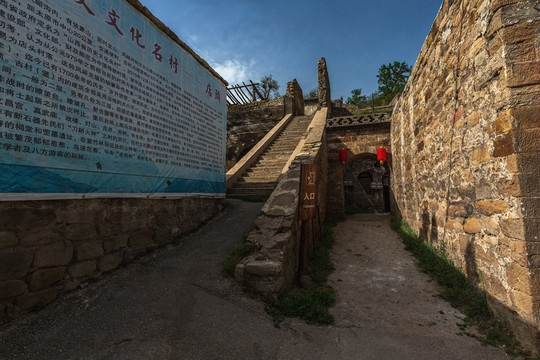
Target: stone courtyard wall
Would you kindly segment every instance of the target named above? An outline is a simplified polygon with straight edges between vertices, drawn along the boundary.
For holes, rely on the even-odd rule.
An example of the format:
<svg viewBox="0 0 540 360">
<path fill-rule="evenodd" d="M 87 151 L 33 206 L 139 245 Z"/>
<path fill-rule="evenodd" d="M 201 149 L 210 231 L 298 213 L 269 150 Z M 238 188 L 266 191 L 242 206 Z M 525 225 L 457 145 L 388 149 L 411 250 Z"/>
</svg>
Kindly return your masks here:
<svg viewBox="0 0 540 360">
<path fill-rule="evenodd" d="M 539 43 L 540 13 L 536 0 L 455 1 L 445 0 L 420 53 L 405 90 L 394 111 L 392 119 L 393 188 L 400 214 L 420 236 L 439 247 L 444 246 L 451 260 L 486 291 L 491 306 L 508 318 L 518 337 L 526 346 L 539 351 L 540 305 L 540 99 Z"/>
<path fill-rule="evenodd" d="M 263 207 L 260 215 L 255 221 L 255 229 L 248 235 L 247 242 L 253 245 L 254 251 L 237 265 L 235 272 L 236 279 L 251 287 L 257 292 L 265 297 L 274 298 L 296 281 L 298 275 L 300 256 L 301 228 L 306 230 L 305 238 L 306 254 L 309 257 L 313 250 L 314 239 L 321 237 L 319 223 L 324 223 L 326 212 L 326 197 L 328 161 L 325 126 L 327 114 L 327 109 L 323 108 L 316 113 L 301 142 L 302 146 L 298 153 L 293 154 L 294 158 L 288 170 L 279 177 L 277 187 Z M 301 164 L 318 165 L 319 173 L 317 206 L 319 219 L 305 220 L 304 228 L 299 217 L 299 201 L 301 169 Z"/>
<path fill-rule="evenodd" d="M 220 211 L 223 200 L 206 198 L 185 198 L 176 200 L 162 199 L 104 199 L 4 202 L 0 204 L 0 324 L 53 301 L 60 293 L 72 290 L 82 284 L 133 260 L 138 257 L 166 244 L 178 241 L 181 236 L 193 231 Z"/>
</svg>

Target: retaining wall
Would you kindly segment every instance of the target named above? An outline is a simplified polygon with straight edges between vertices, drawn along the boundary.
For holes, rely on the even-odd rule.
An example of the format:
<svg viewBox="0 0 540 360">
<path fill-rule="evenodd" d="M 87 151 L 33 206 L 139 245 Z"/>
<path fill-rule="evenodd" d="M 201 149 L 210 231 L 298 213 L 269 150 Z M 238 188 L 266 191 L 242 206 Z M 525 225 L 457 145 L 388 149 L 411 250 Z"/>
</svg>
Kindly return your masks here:
<svg viewBox="0 0 540 360">
<path fill-rule="evenodd" d="M 392 118 L 393 188 L 401 215 L 419 235 L 438 246 L 444 246 L 450 258 L 487 293 L 491 306 L 506 315 L 520 340 L 528 347 L 539 350 L 540 308 L 540 83 L 538 30 L 540 26 L 540 12 L 536 1 L 505 0 L 483 1 L 453 1 L 445 0 L 422 49 L 404 92 L 397 105 Z"/>
</svg>

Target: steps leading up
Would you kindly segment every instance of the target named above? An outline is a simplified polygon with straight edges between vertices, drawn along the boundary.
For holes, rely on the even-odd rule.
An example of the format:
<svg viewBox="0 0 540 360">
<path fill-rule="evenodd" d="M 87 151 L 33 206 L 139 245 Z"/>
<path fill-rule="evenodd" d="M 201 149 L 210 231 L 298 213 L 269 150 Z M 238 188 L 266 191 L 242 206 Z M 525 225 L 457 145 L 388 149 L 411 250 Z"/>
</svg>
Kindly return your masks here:
<svg viewBox="0 0 540 360">
<path fill-rule="evenodd" d="M 241 178 L 227 192 L 227 197 L 263 197 L 269 195 L 274 190 L 277 183 L 277 179 L 297 145 L 312 119 L 312 116 L 295 116 L 286 127 L 259 157 L 257 161 L 247 170 L 243 173 Z"/>
</svg>

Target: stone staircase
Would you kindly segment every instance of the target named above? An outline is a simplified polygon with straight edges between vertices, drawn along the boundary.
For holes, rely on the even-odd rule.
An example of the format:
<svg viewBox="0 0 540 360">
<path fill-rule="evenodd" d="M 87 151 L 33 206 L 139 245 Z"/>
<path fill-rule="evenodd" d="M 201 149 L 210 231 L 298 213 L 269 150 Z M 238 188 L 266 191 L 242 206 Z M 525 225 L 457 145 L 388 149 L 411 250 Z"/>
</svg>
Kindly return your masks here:
<svg viewBox="0 0 540 360">
<path fill-rule="evenodd" d="M 227 197 L 233 198 L 236 197 L 242 198 L 247 197 L 262 197 L 272 193 L 277 184 L 277 180 L 283 168 L 286 164 L 312 119 L 312 116 L 295 116 L 286 127 L 259 157 L 255 163 L 251 166 L 233 186 L 227 193 Z"/>
</svg>

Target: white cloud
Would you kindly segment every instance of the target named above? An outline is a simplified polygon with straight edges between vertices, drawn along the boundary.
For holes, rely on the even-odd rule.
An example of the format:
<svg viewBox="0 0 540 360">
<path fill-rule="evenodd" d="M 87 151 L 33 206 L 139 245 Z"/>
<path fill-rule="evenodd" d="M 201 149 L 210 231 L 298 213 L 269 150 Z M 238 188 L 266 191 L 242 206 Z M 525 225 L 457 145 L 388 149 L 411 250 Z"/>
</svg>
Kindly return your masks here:
<svg viewBox="0 0 540 360">
<path fill-rule="evenodd" d="M 215 62 L 212 66 L 230 85 L 234 85 L 243 81 L 253 80 L 254 73 L 253 72 L 253 68 L 255 64 L 255 60 L 251 60 L 248 64 L 240 62 L 239 60 L 227 60 L 226 62 L 220 63 Z"/>
</svg>

